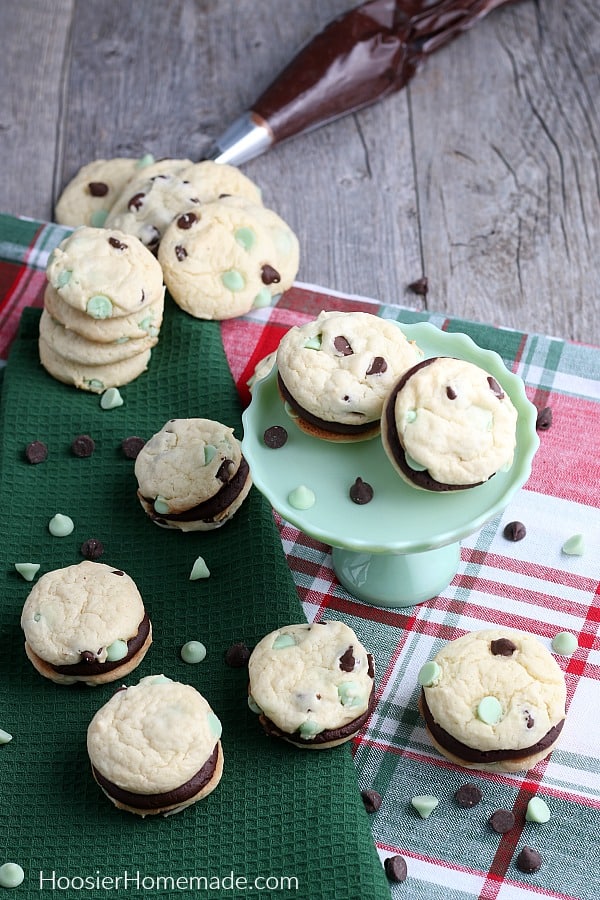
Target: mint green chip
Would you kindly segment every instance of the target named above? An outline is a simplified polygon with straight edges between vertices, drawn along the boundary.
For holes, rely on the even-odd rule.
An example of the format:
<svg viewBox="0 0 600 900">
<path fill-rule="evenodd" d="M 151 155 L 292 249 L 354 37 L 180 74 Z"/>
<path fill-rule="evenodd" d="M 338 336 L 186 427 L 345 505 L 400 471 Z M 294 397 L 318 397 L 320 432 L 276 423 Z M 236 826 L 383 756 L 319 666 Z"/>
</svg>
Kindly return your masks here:
<svg viewBox="0 0 600 900">
<path fill-rule="evenodd" d="M 551 817 L 550 809 L 543 799 L 536 797 L 530 799 L 528 804 L 525 817 L 528 822 L 543 824 L 549 821 Z"/>
<path fill-rule="evenodd" d="M 428 818 L 433 811 L 439 804 L 438 798 L 432 795 L 421 795 L 411 798 L 411 804 L 423 819 Z"/>
<path fill-rule="evenodd" d="M 117 639 L 110 644 L 107 648 L 107 661 L 111 662 L 115 661 L 119 661 L 127 656 L 128 650 L 127 642 Z"/>
<path fill-rule="evenodd" d="M 360 705 L 363 698 L 363 693 L 356 682 L 348 681 L 339 685 L 337 690 L 340 701 L 343 706 L 351 708 Z"/>
<path fill-rule="evenodd" d="M 11 734 L 0 728 L 0 745 L 8 744 L 14 738 Z"/>
<path fill-rule="evenodd" d="M 154 508 L 155 512 L 161 515 L 165 515 L 170 512 L 170 508 L 167 500 L 163 497 L 159 495 L 154 502 Z"/>
<path fill-rule="evenodd" d="M 136 162 L 136 168 L 142 168 L 147 167 L 155 162 L 155 157 L 150 153 L 146 153 L 139 158 Z"/>
<path fill-rule="evenodd" d="M 197 664 L 201 662 L 206 658 L 207 650 L 204 644 L 196 640 L 191 640 L 184 644 L 181 649 L 180 654 L 183 661 L 189 664 Z"/>
<path fill-rule="evenodd" d="M 27 581 L 32 581 L 40 568 L 40 564 L 27 562 L 15 563 L 15 570 Z"/>
<path fill-rule="evenodd" d="M 113 305 L 111 301 L 106 295 L 98 294 L 89 298 L 86 305 L 86 311 L 89 316 L 96 319 L 105 319 L 111 317 Z"/>
<path fill-rule="evenodd" d="M 56 288 L 59 289 L 67 285 L 71 279 L 72 275 L 72 270 L 64 270 L 59 273 L 56 282 Z"/>
<path fill-rule="evenodd" d="M 562 552 L 567 555 L 580 556 L 584 554 L 585 550 L 585 543 L 583 534 L 578 533 L 566 540 L 562 546 Z"/>
<path fill-rule="evenodd" d="M 209 729 L 212 735 L 218 740 L 221 738 L 222 732 L 222 726 L 221 722 L 214 712 L 210 711 L 207 715 L 207 718 Z"/>
<path fill-rule="evenodd" d="M 561 632 L 556 635 L 552 641 L 552 650 L 560 655 L 571 655 L 578 647 L 578 641 L 576 636 L 569 632 Z"/>
<path fill-rule="evenodd" d="M 6 888 L 14 888 L 19 886 L 23 881 L 25 876 L 23 868 L 18 863 L 7 862 L 0 866 L 0 886 Z"/>
<path fill-rule="evenodd" d="M 256 234 L 250 227 L 239 227 L 234 233 L 234 238 L 238 244 L 248 251 L 254 246 L 257 238 Z"/>
<path fill-rule="evenodd" d="M 90 225 L 93 227 L 103 227 L 105 223 L 108 216 L 108 210 L 96 210 L 91 214 L 90 219 Z"/>
<path fill-rule="evenodd" d="M 272 649 L 276 650 L 283 649 L 296 645 L 296 642 L 293 636 L 289 634 L 279 634 L 274 640 L 272 645 Z"/>
<path fill-rule="evenodd" d="M 492 696 L 486 696 L 479 702 L 477 709 L 477 716 L 484 724 L 495 725 L 501 720 L 503 711 L 502 706 L 499 700 Z"/>
<path fill-rule="evenodd" d="M 194 563 L 188 580 L 196 580 L 209 578 L 210 574 L 208 567 L 202 556 L 198 556 Z"/>
<path fill-rule="evenodd" d="M 208 465 L 213 459 L 217 453 L 217 449 L 213 445 L 207 444 L 204 449 L 204 457 L 205 465 Z"/>
<path fill-rule="evenodd" d="M 405 451 L 405 459 L 408 466 L 414 471 L 425 471 L 427 467 L 424 465 L 418 462 L 411 456 Z"/>
<path fill-rule="evenodd" d="M 422 666 L 418 674 L 418 683 L 424 687 L 429 687 L 435 685 L 440 679 L 442 672 L 441 668 L 437 662 L 433 661 L 429 661 Z"/>
<path fill-rule="evenodd" d="M 313 720 L 307 719 L 304 723 L 300 724 L 299 733 L 302 738 L 309 739 L 313 737 L 321 731 L 323 730 L 317 722 Z"/>
<path fill-rule="evenodd" d="M 412 423 L 416 420 L 417 416 L 417 411 L 413 409 L 409 410 L 408 410 L 405 416 L 405 423 L 408 424 Z"/>
<path fill-rule="evenodd" d="M 104 391 L 100 399 L 100 405 L 103 410 L 109 410 L 122 406 L 124 401 L 119 391 L 115 386 Z"/>
<path fill-rule="evenodd" d="M 304 349 L 309 349 L 320 350 L 322 343 L 322 336 L 319 334 L 308 339 L 304 344 Z"/>
<path fill-rule="evenodd" d="M 253 300 L 253 308 L 263 308 L 271 305 L 272 301 L 272 296 L 270 291 L 268 287 L 264 286 L 260 290 Z"/>
<path fill-rule="evenodd" d="M 69 516 L 58 513 L 59 514 L 54 515 L 50 521 L 48 527 L 51 534 L 57 537 L 65 537 L 71 534 L 74 529 L 74 522 Z"/>
<path fill-rule="evenodd" d="M 245 286 L 245 280 L 243 276 L 239 271 L 233 269 L 225 272 L 221 275 L 221 280 L 224 286 L 229 290 L 233 292 L 241 291 Z"/>
<path fill-rule="evenodd" d="M 289 493 L 288 497 L 288 501 L 293 508 L 300 510 L 306 510 L 312 507 L 316 501 L 316 497 L 313 491 L 309 488 L 303 485 L 300 485 Z"/>
</svg>

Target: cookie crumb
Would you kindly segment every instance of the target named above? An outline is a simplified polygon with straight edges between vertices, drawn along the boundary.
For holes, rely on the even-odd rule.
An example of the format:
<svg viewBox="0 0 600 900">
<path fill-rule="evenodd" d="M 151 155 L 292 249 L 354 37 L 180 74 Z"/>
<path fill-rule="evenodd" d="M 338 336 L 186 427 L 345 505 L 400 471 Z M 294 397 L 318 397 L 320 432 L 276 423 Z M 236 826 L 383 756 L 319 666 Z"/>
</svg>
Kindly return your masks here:
<svg viewBox="0 0 600 900">
<path fill-rule="evenodd" d="M 553 416 L 551 407 L 547 407 L 541 408 L 538 412 L 536 420 L 536 429 L 542 431 L 548 430 L 552 426 Z"/>
<path fill-rule="evenodd" d="M 87 458 L 91 456 L 95 449 L 95 442 L 91 436 L 87 435 L 78 435 L 71 443 L 70 448 L 73 455 L 79 458 Z"/>
<path fill-rule="evenodd" d="M 367 813 L 371 814 L 376 812 L 381 807 L 382 801 L 381 795 L 376 791 L 372 789 L 367 789 L 360 792 Z"/>
<path fill-rule="evenodd" d="M 25 456 L 28 462 L 33 465 L 38 464 L 45 461 L 48 456 L 48 450 L 47 446 L 44 442 L 37 440 L 28 443 L 25 449 Z"/>
<path fill-rule="evenodd" d="M 401 883 L 405 881 L 407 877 L 407 865 L 405 859 L 399 855 L 393 855 L 395 856 L 387 857 L 384 861 L 384 869 L 387 876 L 390 881 L 398 883 Z"/>
<path fill-rule="evenodd" d="M 250 650 L 244 642 L 236 642 L 227 649 L 224 659 L 226 664 L 233 668 L 243 668 L 247 666 L 251 654 Z"/>
<path fill-rule="evenodd" d="M 516 860 L 516 865 L 519 870 L 525 873 L 530 874 L 538 871 L 542 865 L 542 858 L 538 851 L 528 846 L 524 846 L 519 853 Z"/>
</svg>

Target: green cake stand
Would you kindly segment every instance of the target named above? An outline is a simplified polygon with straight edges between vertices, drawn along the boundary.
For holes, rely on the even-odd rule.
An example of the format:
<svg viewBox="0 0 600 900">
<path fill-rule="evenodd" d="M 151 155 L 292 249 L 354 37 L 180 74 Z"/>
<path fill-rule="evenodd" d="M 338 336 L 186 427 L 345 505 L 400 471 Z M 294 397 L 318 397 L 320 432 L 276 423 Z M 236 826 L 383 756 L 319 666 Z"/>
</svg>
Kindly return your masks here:
<svg viewBox="0 0 600 900">
<path fill-rule="evenodd" d="M 445 493 L 428 492 L 411 487 L 400 478 L 386 456 L 380 438 L 354 443 L 327 442 L 307 435 L 294 423 L 278 393 L 276 367 L 253 384 L 251 402 L 244 412 L 242 450 L 248 462 L 254 483 L 282 518 L 313 538 L 331 546 L 334 572 L 349 594 L 373 605 L 390 608 L 408 607 L 435 597 L 450 584 L 459 566 L 461 539 L 474 532 L 505 509 L 512 497 L 527 481 L 539 442 L 536 430 L 537 409 L 527 398 L 522 380 L 507 369 L 498 353 L 481 348 L 465 334 L 447 333 L 428 323 L 399 326 L 408 338 L 417 342 L 426 356 L 451 356 L 468 360 L 489 372 L 509 395 L 518 412 L 516 452 L 510 470 L 496 473 L 489 481 L 472 489 Z M 373 487 L 373 500 L 360 506 L 351 500 L 348 492 L 358 476 Z M 285 445 L 276 449 L 266 446 L 263 437 L 265 430 L 274 425 L 283 426 L 289 435 Z M 314 493 L 314 504 L 302 510 L 289 503 L 290 494 L 300 487 Z"/>
</svg>

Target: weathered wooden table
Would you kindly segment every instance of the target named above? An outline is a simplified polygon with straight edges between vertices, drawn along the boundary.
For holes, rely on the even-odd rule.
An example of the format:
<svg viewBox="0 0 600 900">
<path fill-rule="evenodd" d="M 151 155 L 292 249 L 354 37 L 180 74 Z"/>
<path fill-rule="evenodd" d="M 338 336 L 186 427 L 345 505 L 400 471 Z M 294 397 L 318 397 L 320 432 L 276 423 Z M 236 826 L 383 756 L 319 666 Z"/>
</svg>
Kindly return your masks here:
<svg viewBox="0 0 600 900">
<path fill-rule="evenodd" d="M 600 167 L 600 5 L 594 0 L 524 0 L 497 11 L 431 58 L 407 88 L 380 103 L 278 147 L 243 167 L 263 189 L 265 200 L 296 229 L 303 249 L 299 279 L 336 289 L 487 322 L 600 344 Z M 258 96 L 299 47 L 332 18 L 357 4 L 346 0 L 109 0 L 4 0 L 0 5 L 0 49 L 2 89 L 0 93 L 0 211 L 48 219 L 59 191 L 81 165 L 99 157 L 143 154 L 200 159 L 213 139 Z M 429 289 L 426 298 L 412 293 L 407 285 L 426 275 Z"/>
</svg>

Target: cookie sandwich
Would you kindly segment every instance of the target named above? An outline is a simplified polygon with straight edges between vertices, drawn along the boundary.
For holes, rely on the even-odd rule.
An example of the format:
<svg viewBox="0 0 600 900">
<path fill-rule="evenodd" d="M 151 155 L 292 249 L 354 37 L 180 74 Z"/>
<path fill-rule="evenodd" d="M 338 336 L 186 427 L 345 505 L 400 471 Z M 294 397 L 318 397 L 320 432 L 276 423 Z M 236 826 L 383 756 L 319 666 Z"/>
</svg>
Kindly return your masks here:
<svg viewBox="0 0 600 900">
<path fill-rule="evenodd" d="M 373 657 L 364 648 L 351 628 L 338 620 L 308 624 L 295 624 L 282 627 L 264 636 L 253 650 L 248 663 L 249 675 L 249 706 L 258 714 L 260 724 L 268 735 L 282 739 L 298 747 L 312 749 L 324 749 L 336 746 L 353 738 L 365 724 L 375 706 L 374 671 Z"/>
<path fill-rule="evenodd" d="M 241 452 L 241 444 L 234 435 L 233 429 L 213 420 L 200 418 L 171 419 L 146 442 L 136 459 L 134 472 L 138 483 L 137 495 L 142 507 L 151 520 L 161 527 L 186 531 L 204 531 L 216 529 L 231 519 L 249 493 L 252 483 L 249 467 Z"/>
<path fill-rule="evenodd" d="M 223 773 L 223 752 L 221 742 L 221 723 L 204 697 L 193 686 L 170 680 L 163 675 L 152 675 L 141 679 L 136 685 L 121 688 L 94 715 L 87 729 L 87 748 L 94 779 L 111 802 L 118 808 L 141 816 L 174 814 L 205 798 L 217 787 Z"/>
<path fill-rule="evenodd" d="M 396 323 L 365 312 L 350 312 L 322 311 L 316 319 L 303 325 L 291 328 L 279 342 L 276 359 L 279 391 L 298 427 L 312 436 L 333 441 L 351 441 L 369 439 L 379 435 L 381 414 L 385 398 L 397 379 L 423 357 L 414 341 L 409 341 Z"/>
<path fill-rule="evenodd" d="M 445 645 L 434 658 L 422 667 L 419 674 L 421 689 L 419 705 L 430 739 L 439 752 L 453 763 L 467 768 L 504 772 L 515 772 L 527 770 L 549 755 L 559 739 L 565 720 L 566 689 L 564 675 L 551 653 L 532 635 L 503 629 L 488 629 L 467 634 Z"/>
<path fill-rule="evenodd" d="M 107 564 L 85 560 L 78 564 L 50 571 L 41 576 L 26 599 L 21 616 L 21 624 L 25 637 L 25 652 L 36 670 L 44 677 L 59 684 L 84 683 L 91 686 L 111 682 L 124 677 L 140 664 L 152 642 L 152 627 L 139 591 L 133 579 L 123 571 Z"/>
<path fill-rule="evenodd" d="M 480 367 L 464 360 L 445 357 L 434 357 L 417 363 L 399 378 L 386 397 L 381 419 L 381 433 L 385 452 L 399 475 L 414 487 L 431 491 L 446 492 L 473 488 L 486 481 L 499 471 L 506 471 L 512 465 L 516 443 L 517 412 L 508 395 L 495 378 Z"/>
</svg>

